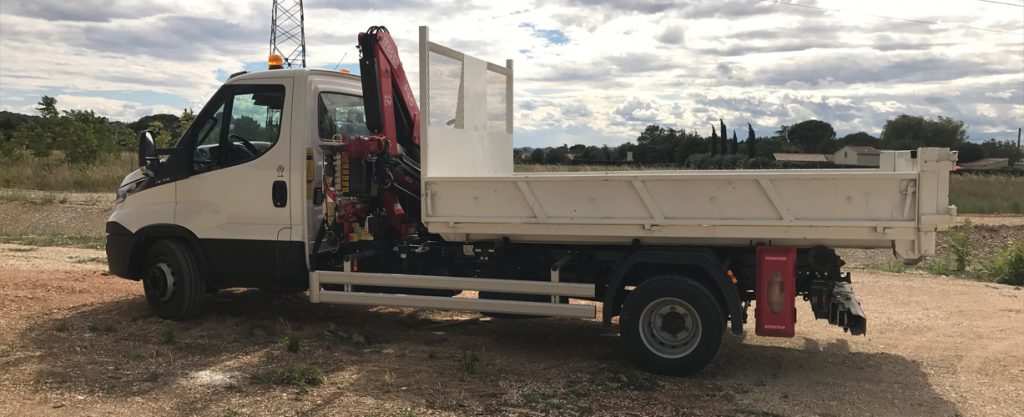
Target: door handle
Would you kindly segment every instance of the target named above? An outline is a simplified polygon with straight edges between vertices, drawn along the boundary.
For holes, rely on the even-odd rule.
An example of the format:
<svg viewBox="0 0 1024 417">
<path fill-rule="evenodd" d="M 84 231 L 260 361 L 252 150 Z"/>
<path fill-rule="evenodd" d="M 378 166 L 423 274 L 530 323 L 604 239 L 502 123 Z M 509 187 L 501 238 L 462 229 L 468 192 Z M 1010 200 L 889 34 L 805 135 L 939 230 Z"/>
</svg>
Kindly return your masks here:
<svg viewBox="0 0 1024 417">
<path fill-rule="evenodd" d="M 285 182 L 286 181 L 278 180 L 273 182 L 272 189 L 272 195 L 273 205 L 279 208 L 287 206 L 287 186 Z"/>
</svg>

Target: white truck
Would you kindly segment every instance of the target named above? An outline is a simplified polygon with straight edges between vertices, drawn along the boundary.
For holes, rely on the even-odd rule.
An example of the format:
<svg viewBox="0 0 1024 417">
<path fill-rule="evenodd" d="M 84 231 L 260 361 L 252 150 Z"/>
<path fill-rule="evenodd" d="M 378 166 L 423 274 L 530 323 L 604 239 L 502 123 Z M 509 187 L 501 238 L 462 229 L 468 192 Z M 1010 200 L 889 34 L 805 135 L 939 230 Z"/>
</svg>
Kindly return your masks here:
<svg viewBox="0 0 1024 417">
<path fill-rule="evenodd" d="M 140 135 L 140 169 L 126 177 L 107 225 L 107 254 L 112 274 L 142 282 L 148 302 L 159 317 L 181 320 L 199 316 L 207 293 L 232 286 L 308 293 L 311 302 L 477 311 L 492 315 L 594 317 L 599 306 L 605 325 L 618 316 L 619 331 L 634 361 L 651 372 L 680 375 L 700 370 L 717 355 L 725 330 L 741 333 L 753 301 L 757 335 L 793 336 L 797 295 L 810 302 L 814 315 L 858 335 L 866 332 L 866 321 L 834 248 L 892 248 L 895 257 L 910 264 L 934 253 L 936 234 L 952 225 L 955 207 L 948 205 L 948 176 L 957 156 L 946 148 L 883 152 L 879 169 L 542 173 L 512 172 L 512 63 L 494 65 L 429 41 L 427 28 L 420 28 L 419 103 L 415 100 L 391 37 L 379 26 L 359 35 L 361 77 L 337 71 L 284 69 L 235 74 L 219 89 L 173 148 L 156 150 L 147 131 Z"/>
</svg>

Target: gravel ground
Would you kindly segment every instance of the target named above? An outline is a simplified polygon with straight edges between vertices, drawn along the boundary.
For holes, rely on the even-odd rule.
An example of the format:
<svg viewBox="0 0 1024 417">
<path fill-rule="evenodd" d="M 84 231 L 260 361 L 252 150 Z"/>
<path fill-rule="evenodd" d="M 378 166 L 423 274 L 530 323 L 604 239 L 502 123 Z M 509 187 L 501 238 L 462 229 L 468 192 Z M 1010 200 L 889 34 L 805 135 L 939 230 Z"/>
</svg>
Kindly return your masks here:
<svg viewBox="0 0 1024 417">
<path fill-rule="evenodd" d="M 74 261 L 101 256 L 102 252 L 1 245 L 0 266 L 0 416 L 545 416 L 625 415 L 644 416 L 1024 416 L 1024 350 L 1024 292 L 1020 288 L 922 275 L 854 271 L 854 284 L 869 317 L 868 337 L 854 337 L 814 319 L 806 303 L 798 302 L 798 336 L 793 339 L 727 336 L 720 356 L 704 373 L 688 378 L 653 376 L 635 371 L 626 362 L 614 336 L 617 330 L 589 320 L 485 320 L 474 314 L 309 304 L 302 296 L 276 296 L 256 291 L 228 291 L 209 298 L 207 315 L 189 322 L 168 324 L 152 316 L 141 294 L 141 284 L 105 275 L 101 264 Z M 270 384 L 267 376 L 293 363 L 309 363 L 324 370 L 324 384 L 302 388 Z M 300 352 L 290 354 L 282 341 L 287 335 L 300 339 Z"/>
</svg>

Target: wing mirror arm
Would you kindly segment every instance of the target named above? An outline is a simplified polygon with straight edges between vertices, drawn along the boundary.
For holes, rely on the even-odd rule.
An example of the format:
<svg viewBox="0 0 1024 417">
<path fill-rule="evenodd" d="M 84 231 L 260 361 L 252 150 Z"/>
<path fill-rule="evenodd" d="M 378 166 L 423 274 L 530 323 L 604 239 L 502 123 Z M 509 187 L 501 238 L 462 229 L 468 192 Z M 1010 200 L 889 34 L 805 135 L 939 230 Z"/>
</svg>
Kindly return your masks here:
<svg viewBox="0 0 1024 417">
<path fill-rule="evenodd" d="M 146 130 L 147 131 L 140 132 L 138 142 L 138 162 L 140 171 L 147 176 L 153 176 L 152 167 L 159 162 L 155 141 L 150 131 Z"/>
</svg>

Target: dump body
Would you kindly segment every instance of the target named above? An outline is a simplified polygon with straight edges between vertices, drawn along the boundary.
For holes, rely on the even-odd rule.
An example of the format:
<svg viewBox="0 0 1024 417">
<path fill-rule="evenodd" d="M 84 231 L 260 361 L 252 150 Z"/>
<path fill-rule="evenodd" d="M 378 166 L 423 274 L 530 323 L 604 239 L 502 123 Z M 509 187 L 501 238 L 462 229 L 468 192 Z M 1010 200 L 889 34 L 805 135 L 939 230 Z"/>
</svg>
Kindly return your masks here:
<svg viewBox="0 0 1024 417">
<path fill-rule="evenodd" d="M 885 152 L 881 169 L 686 171 L 543 173 L 518 173 L 480 177 L 424 177 L 425 209 L 424 222 L 432 232 L 442 234 L 447 240 L 468 241 L 507 237 L 513 241 L 559 243 L 626 243 L 638 238 L 643 244 L 745 246 L 757 243 L 799 247 L 821 245 L 833 247 L 886 248 L 895 245 L 901 258 L 910 259 L 935 254 L 935 234 L 952 224 L 955 207 L 948 206 L 948 174 L 956 155 L 944 149 L 921 149 L 914 160 L 911 151 Z"/>
<path fill-rule="evenodd" d="M 597 244 L 638 243 L 656 245 L 748 246 L 763 244 L 804 247 L 894 248 L 898 257 L 910 262 L 935 253 L 935 233 L 951 226 L 956 208 L 948 205 L 948 177 L 957 153 L 938 148 L 883 152 L 879 169 L 665 171 L 514 173 L 512 160 L 511 61 L 504 67 L 484 62 L 421 38 L 420 63 L 422 166 L 422 220 L 429 230 L 451 241 L 502 239 L 526 243 Z"/>
</svg>

